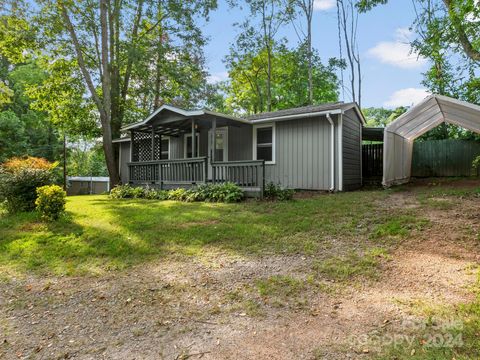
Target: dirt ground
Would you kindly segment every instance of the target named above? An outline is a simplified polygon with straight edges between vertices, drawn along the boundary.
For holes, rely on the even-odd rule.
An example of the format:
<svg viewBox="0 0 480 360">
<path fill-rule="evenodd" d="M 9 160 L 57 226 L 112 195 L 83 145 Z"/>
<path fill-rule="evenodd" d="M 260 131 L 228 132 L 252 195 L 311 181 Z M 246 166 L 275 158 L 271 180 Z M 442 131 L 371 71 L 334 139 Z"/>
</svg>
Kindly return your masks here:
<svg viewBox="0 0 480 360">
<path fill-rule="evenodd" d="M 153 263 L 103 277 L 78 277 L 32 278 L 7 281 L 0 284 L 0 359 L 30 358 L 41 359 L 67 358 L 86 359 L 344 359 L 368 358 L 376 351 L 366 339 L 373 335 L 397 334 L 407 321 L 413 321 L 431 308 L 452 305 L 471 300 L 473 295 L 467 288 L 475 279 L 473 268 L 480 260 L 478 238 L 480 231 L 479 198 L 458 198 L 451 207 L 420 207 L 417 195 L 420 188 L 432 184 L 420 182 L 399 192 L 392 192 L 388 199 L 378 206 L 417 209 L 431 222 L 423 231 L 414 231 L 389 255 L 389 260 L 382 263 L 378 278 L 339 284 L 333 281 L 322 281 L 322 286 L 274 299 L 262 299 L 251 290 L 251 284 L 255 279 L 278 275 L 287 275 L 302 278 L 312 266 L 316 258 L 299 255 L 279 255 L 250 258 L 240 258 L 220 254 L 206 259 L 186 262 L 182 259 Z M 479 186 L 466 182 L 455 186 Z"/>
</svg>

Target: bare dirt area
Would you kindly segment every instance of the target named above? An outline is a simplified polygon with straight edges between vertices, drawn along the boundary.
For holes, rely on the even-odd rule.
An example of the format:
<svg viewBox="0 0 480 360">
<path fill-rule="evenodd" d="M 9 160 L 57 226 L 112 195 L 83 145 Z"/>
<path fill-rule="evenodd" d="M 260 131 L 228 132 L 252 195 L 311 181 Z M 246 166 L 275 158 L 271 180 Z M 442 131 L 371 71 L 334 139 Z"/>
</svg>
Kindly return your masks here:
<svg viewBox="0 0 480 360">
<path fill-rule="evenodd" d="M 328 257 L 328 248 L 322 255 L 273 255 L 242 257 L 220 254 L 203 259 L 177 259 L 155 262 L 99 277 L 64 277 L 12 279 L 0 283 L 0 359 L 54 359 L 58 358 L 91 359 L 350 359 L 367 358 L 375 354 L 375 350 L 365 339 L 374 334 L 395 333 L 405 320 L 419 317 L 433 307 L 446 307 L 471 300 L 473 295 L 468 287 L 476 280 L 475 268 L 480 260 L 479 236 L 480 232 L 479 199 L 438 194 L 424 201 L 420 196 L 422 188 L 436 185 L 422 183 L 390 194 L 379 206 L 386 213 L 393 207 L 402 207 L 411 214 L 426 217 L 428 225 L 421 229 L 414 229 L 396 246 L 392 247 L 376 269 L 376 276 L 372 278 L 357 277 L 351 280 L 336 280 L 314 271 L 317 262 Z"/>
</svg>

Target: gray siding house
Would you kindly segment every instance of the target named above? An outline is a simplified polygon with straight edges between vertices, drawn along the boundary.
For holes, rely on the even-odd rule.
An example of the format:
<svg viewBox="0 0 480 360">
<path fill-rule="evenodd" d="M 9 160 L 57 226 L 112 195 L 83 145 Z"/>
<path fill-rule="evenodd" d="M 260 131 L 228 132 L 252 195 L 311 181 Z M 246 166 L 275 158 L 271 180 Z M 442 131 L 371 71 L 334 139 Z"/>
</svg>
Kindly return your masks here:
<svg viewBox="0 0 480 360">
<path fill-rule="evenodd" d="M 245 118 L 239 118 L 206 110 L 189 111 L 166 105 L 162 106 L 141 122 L 125 126 L 122 130 L 125 136 L 113 141 L 119 144 L 119 171 L 122 182 L 166 188 L 191 185 L 208 182 L 234 181 L 248 192 L 263 192 L 265 184 L 270 182 L 292 189 L 338 191 L 358 189 L 362 184 L 361 142 L 364 117 L 356 104 L 339 102 L 259 114 Z"/>
</svg>

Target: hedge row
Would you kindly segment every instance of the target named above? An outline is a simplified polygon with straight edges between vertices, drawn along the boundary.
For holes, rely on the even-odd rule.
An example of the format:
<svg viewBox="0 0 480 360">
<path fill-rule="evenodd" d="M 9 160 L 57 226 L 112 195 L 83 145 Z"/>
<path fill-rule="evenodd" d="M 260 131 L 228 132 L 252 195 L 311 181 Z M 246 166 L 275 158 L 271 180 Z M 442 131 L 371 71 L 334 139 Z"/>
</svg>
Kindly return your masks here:
<svg viewBox="0 0 480 360">
<path fill-rule="evenodd" d="M 127 184 L 117 186 L 111 190 L 110 197 L 114 199 L 136 198 L 140 198 L 156 200 L 173 200 L 191 202 L 199 201 L 214 202 L 237 202 L 242 200 L 244 195 L 240 187 L 232 183 L 224 183 L 222 184 L 204 184 L 188 189 L 179 188 L 172 190 L 161 190 L 145 187 L 133 187 Z"/>
</svg>

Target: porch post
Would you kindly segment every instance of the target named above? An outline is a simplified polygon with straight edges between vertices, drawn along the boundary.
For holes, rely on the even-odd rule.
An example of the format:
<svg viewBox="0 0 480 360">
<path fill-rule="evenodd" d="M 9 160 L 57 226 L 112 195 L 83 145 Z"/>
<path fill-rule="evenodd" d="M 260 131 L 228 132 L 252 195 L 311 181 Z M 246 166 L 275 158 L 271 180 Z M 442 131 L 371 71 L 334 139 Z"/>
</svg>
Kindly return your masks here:
<svg viewBox="0 0 480 360">
<path fill-rule="evenodd" d="M 212 162 L 216 161 L 215 160 L 216 146 L 216 118 L 214 118 L 212 122 L 212 138 L 213 136 L 212 143 Z"/>
<path fill-rule="evenodd" d="M 214 161 L 215 163 L 216 143 L 216 118 L 213 118 L 212 123 L 212 152 L 210 162 L 211 160 L 212 176 L 212 182 L 215 183 L 216 181 L 216 171 L 215 166 L 213 166 Z"/>
<path fill-rule="evenodd" d="M 196 141 L 195 124 L 195 120 L 192 118 L 191 124 L 192 128 L 191 127 L 192 137 L 192 158 L 195 158 L 196 156 Z"/>
<path fill-rule="evenodd" d="M 160 162 L 158 166 L 158 168 L 159 174 L 158 172 L 159 177 L 160 189 L 163 190 L 163 164 Z M 159 133 L 159 158 L 158 160 L 162 161 L 162 133 Z"/>
<path fill-rule="evenodd" d="M 151 135 L 151 159 L 152 161 L 155 160 L 155 130 L 154 126 L 152 126 Z"/>
<path fill-rule="evenodd" d="M 130 140 L 131 138 L 130 145 L 130 162 L 133 162 L 134 145 L 134 130 L 130 130 Z"/>
</svg>

